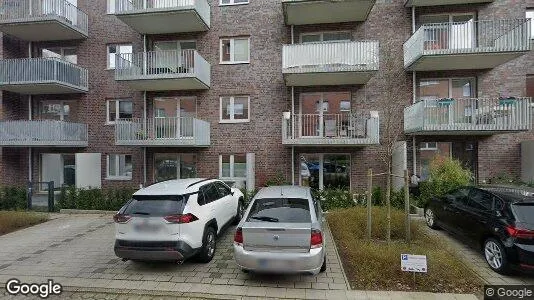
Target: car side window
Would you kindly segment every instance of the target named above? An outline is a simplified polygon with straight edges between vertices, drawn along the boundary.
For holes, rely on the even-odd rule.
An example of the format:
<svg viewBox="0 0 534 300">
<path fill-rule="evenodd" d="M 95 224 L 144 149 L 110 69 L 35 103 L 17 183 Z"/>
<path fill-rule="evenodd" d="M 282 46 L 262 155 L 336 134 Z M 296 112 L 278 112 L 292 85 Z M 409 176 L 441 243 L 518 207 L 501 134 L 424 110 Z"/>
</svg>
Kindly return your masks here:
<svg viewBox="0 0 534 300">
<path fill-rule="evenodd" d="M 220 198 L 230 195 L 231 191 L 227 186 L 219 182 L 215 182 L 214 184 L 217 188 L 219 193 Z"/>
<path fill-rule="evenodd" d="M 469 189 L 467 188 L 460 188 L 450 193 L 450 197 L 451 195 L 453 197 L 455 202 L 458 203 L 466 205 L 467 203 L 469 193 Z"/>
<path fill-rule="evenodd" d="M 205 195 L 206 199 L 206 203 L 210 203 L 215 201 L 221 198 L 219 194 L 219 192 L 216 186 L 212 183 L 213 184 L 208 184 L 206 187 Z"/>
<path fill-rule="evenodd" d="M 470 195 L 470 197 L 469 206 L 478 210 L 485 211 L 491 211 L 493 206 L 493 199 L 494 197 L 489 193 L 481 190 L 473 189 Z"/>
<path fill-rule="evenodd" d="M 200 206 L 205 205 L 206 203 L 206 198 L 204 193 L 205 189 L 205 187 L 201 187 L 197 195 L 197 201 Z"/>
</svg>

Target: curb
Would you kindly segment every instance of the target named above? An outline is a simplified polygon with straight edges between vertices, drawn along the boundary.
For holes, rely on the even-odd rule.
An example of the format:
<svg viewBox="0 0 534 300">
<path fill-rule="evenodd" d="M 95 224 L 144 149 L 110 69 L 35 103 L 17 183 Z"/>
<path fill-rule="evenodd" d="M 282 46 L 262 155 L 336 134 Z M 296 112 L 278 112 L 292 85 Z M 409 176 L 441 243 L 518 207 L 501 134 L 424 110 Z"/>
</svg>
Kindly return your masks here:
<svg viewBox="0 0 534 300">
<path fill-rule="evenodd" d="M 346 286 L 348 291 L 352 291 L 352 288 L 350 284 L 346 274 L 343 266 L 343 262 L 340 257 L 339 254 L 335 240 L 331 230 L 330 229 L 328 222 L 328 221 L 325 220 L 324 224 L 325 223 L 327 227 L 331 237 L 334 250 L 335 253 L 338 260 L 340 264 L 340 266 Z"/>
<path fill-rule="evenodd" d="M 60 214 L 100 214 L 113 215 L 117 213 L 116 211 L 96 210 L 89 210 L 71 209 L 60 209 Z"/>
</svg>

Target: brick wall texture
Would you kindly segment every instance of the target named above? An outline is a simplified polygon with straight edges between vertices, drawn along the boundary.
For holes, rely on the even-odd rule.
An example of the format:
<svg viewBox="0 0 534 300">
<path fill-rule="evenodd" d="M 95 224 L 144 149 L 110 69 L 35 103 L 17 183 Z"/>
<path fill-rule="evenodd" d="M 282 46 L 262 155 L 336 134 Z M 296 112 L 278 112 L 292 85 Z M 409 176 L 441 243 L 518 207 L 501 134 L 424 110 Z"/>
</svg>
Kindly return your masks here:
<svg viewBox="0 0 534 300">
<path fill-rule="evenodd" d="M 59 46 L 77 47 L 78 64 L 89 70 L 89 93 L 79 94 L 33 96 L 34 115 L 39 101 L 53 99 L 71 100 L 74 121 L 89 124 L 89 146 L 85 148 L 33 148 L 32 153 L 33 180 L 39 180 L 39 161 L 41 153 L 102 153 L 102 186 L 138 185 L 152 182 L 154 153 L 195 153 L 197 157 L 197 168 L 199 177 L 219 177 L 219 155 L 254 152 L 256 156 L 256 184 L 260 186 L 277 174 L 282 174 L 287 180 L 291 180 L 292 149 L 281 144 L 282 112 L 291 110 L 291 88 L 285 85 L 282 73 L 282 45 L 291 43 L 291 27 L 285 25 L 281 0 L 251 0 L 249 5 L 218 6 L 219 0 L 209 0 L 211 7 L 211 29 L 205 32 L 147 36 L 147 46 L 161 40 L 192 39 L 197 40 L 197 50 L 211 65 L 211 89 L 203 91 L 146 92 L 147 115 L 152 116 L 154 97 L 196 96 L 197 118 L 211 123 L 211 146 L 204 148 L 146 148 L 146 167 L 144 168 L 144 148 L 115 145 L 114 126 L 106 124 L 106 100 L 131 98 L 133 102 L 133 118 L 143 118 L 144 93 L 133 91 L 126 83 L 115 81 L 113 70 L 106 70 L 106 45 L 124 43 L 133 45 L 134 52 L 143 51 L 143 37 L 113 15 L 106 14 L 106 0 L 78 0 L 78 7 L 89 15 L 89 36 L 86 40 L 54 42 L 34 42 L 31 46 L 33 55 L 37 55 L 41 48 Z M 300 33 L 319 31 L 344 30 L 350 31 L 354 40 L 376 40 L 394 57 L 399 70 L 403 68 L 403 43 L 412 35 L 411 9 L 404 7 L 404 0 L 378 0 L 365 21 L 344 23 L 295 26 L 294 35 L 297 39 Z M 497 97 L 504 90 L 516 96 L 526 96 L 526 74 L 534 74 L 534 54 L 530 52 L 516 59 L 490 70 L 477 70 L 434 72 L 418 72 L 417 78 L 472 76 L 477 78 L 477 96 L 482 97 Z M 520 142 L 534 138 L 533 132 L 467 138 L 478 142 L 478 177 L 482 180 L 506 171 L 513 176 L 520 175 Z M 385 71 L 383 67 L 366 85 L 304 87 L 295 89 L 296 104 L 302 92 L 350 92 L 353 112 L 379 111 L 388 100 L 384 92 L 391 83 L 380 79 Z M 383 146 L 362 147 L 302 147 L 295 150 L 296 161 L 302 153 L 348 153 L 351 159 L 351 186 L 354 191 L 365 188 L 367 168 L 373 168 L 377 174 L 385 170 L 380 154 L 384 152 Z M 534 7 L 534 0 L 497 0 L 492 3 L 469 5 L 456 5 L 416 8 L 416 15 L 455 12 L 474 12 L 478 19 L 501 19 L 524 18 L 526 7 Z M 0 156 L 0 184 L 22 184 L 28 180 L 29 149 L 3 147 Z M 250 122 L 239 124 L 219 124 L 219 98 L 226 95 L 250 95 Z M 219 64 L 219 38 L 250 35 L 250 64 L 227 65 Z M 1 95 L 0 118 L 4 120 L 28 119 L 28 96 L 3 91 Z M 106 154 L 131 154 L 133 159 L 133 179 L 126 181 L 106 180 Z M 5 35 L 0 40 L 0 57 L 4 59 L 28 57 L 28 43 Z M 404 84 L 395 88 L 404 106 L 412 103 L 412 73 L 401 72 Z M 465 137 L 419 137 L 417 141 L 465 141 Z M 408 141 L 408 167 L 412 168 L 412 138 L 400 136 Z M 396 126 L 402 131 L 402 117 Z M 294 161 L 297 179 L 299 163 Z M 145 168 L 148 173 L 146 183 L 143 177 Z"/>
</svg>

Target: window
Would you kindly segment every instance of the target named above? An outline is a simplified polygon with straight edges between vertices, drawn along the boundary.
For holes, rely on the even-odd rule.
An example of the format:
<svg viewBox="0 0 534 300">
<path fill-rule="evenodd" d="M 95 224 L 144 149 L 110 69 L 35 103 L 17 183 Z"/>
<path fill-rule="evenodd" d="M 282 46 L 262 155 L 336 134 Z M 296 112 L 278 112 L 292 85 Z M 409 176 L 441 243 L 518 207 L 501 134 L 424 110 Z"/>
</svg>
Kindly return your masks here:
<svg viewBox="0 0 534 300">
<path fill-rule="evenodd" d="M 107 14 L 114 14 L 116 10 L 116 0 L 107 0 Z"/>
<path fill-rule="evenodd" d="M 119 57 L 128 61 L 130 61 L 133 50 L 133 49 L 132 45 L 126 44 L 122 44 L 124 45 L 108 45 L 107 50 L 107 68 L 110 69 L 115 69 L 116 59 L 117 55 L 119 55 Z"/>
<path fill-rule="evenodd" d="M 44 58 L 57 58 L 69 62 L 73 64 L 77 64 L 77 56 L 76 49 L 74 48 L 44 48 L 42 49 L 41 50 L 41 56 Z"/>
<path fill-rule="evenodd" d="M 158 41 L 154 42 L 154 50 L 157 51 L 161 51 L 178 50 L 176 51 L 185 50 L 196 50 L 196 41 L 194 40 L 177 40 L 173 41 Z"/>
<path fill-rule="evenodd" d="M 167 180 L 176 179 L 194 178 L 197 177 L 197 158 L 196 154 L 161 153 L 154 153 L 154 181 L 159 182 Z"/>
<path fill-rule="evenodd" d="M 250 122 L 250 111 L 249 107 L 250 103 L 250 96 L 226 96 L 220 98 L 220 122 L 227 123 Z"/>
<path fill-rule="evenodd" d="M 115 154 L 111 154 L 107 156 L 107 179 L 132 180 L 132 155 Z"/>
<path fill-rule="evenodd" d="M 345 112 L 350 112 L 351 108 L 351 104 L 350 101 L 345 100 L 340 102 L 340 111 Z"/>
<path fill-rule="evenodd" d="M 227 64 L 250 63 L 250 37 L 241 37 L 239 38 L 224 38 L 220 40 L 220 62 L 223 64 Z"/>
<path fill-rule="evenodd" d="M 131 100 L 124 99 L 120 100 L 109 100 L 107 103 L 107 124 L 114 124 L 117 119 L 132 119 L 133 115 L 133 103 Z"/>
<path fill-rule="evenodd" d="M 335 31 L 333 32 L 324 32 L 306 33 L 302 33 L 300 37 L 301 37 L 301 43 L 325 42 L 328 41 L 350 41 L 351 39 L 351 32 L 347 31 Z"/>
<path fill-rule="evenodd" d="M 224 184 L 220 182 L 214 182 L 214 184 L 217 188 L 219 192 L 219 196 L 222 198 L 223 197 L 225 197 L 231 194 L 231 189 L 230 191 L 229 187 Z"/>
<path fill-rule="evenodd" d="M 220 0 L 220 5 L 222 6 L 229 5 L 233 5 L 248 4 L 249 2 L 249 0 Z"/>
<path fill-rule="evenodd" d="M 219 159 L 220 161 L 220 178 L 246 178 L 246 154 L 236 154 L 234 155 L 220 155 Z"/>
<path fill-rule="evenodd" d="M 309 203 L 308 199 L 292 198 L 263 198 L 261 199 L 256 199 L 253 203 L 247 218 L 246 222 L 267 222 L 272 221 L 284 223 L 311 223 L 311 217 Z"/>
<path fill-rule="evenodd" d="M 420 145 L 420 150 L 425 151 L 425 150 L 429 150 L 434 151 L 438 149 L 437 146 L 437 142 L 422 142 Z"/>
<path fill-rule="evenodd" d="M 220 198 L 218 189 L 213 183 L 202 187 L 199 190 L 199 196 L 201 192 L 203 194 L 202 195 L 199 200 L 199 205 L 202 205 L 210 203 L 219 199 Z"/>
<path fill-rule="evenodd" d="M 493 196 L 490 194 L 484 191 L 473 189 L 471 192 L 470 198 L 469 205 L 470 206 L 476 209 L 484 211 L 488 211 L 492 210 L 493 202 Z"/>
<path fill-rule="evenodd" d="M 38 118 L 41 119 L 51 120 L 68 121 L 70 120 L 69 116 L 70 112 L 70 106 L 67 101 L 50 100 L 46 100 L 39 103 L 39 113 Z"/>
<path fill-rule="evenodd" d="M 526 18 L 531 20 L 530 24 L 531 28 L 530 27 L 531 38 L 534 39 L 534 8 L 527 8 L 526 13 Z"/>
</svg>

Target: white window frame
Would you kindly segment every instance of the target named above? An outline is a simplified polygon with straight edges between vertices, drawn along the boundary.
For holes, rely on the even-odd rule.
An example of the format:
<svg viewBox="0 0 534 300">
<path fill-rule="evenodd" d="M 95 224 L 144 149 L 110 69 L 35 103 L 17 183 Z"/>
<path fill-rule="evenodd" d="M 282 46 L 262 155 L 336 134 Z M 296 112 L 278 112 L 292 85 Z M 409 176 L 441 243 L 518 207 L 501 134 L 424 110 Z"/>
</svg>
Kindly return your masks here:
<svg viewBox="0 0 534 300">
<path fill-rule="evenodd" d="M 116 9 L 116 1 L 118 0 L 107 0 L 106 13 L 109 14 L 115 14 L 116 12 L 115 7 Z"/>
<path fill-rule="evenodd" d="M 248 0 L 245 2 L 235 3 L 235 0 L 230 0 L 230 3 L 222 3 L 222 0 L 219 0 L 219 6 L 227 6 L 244 5 L 249 4 L 250 1 Z"/>
<path fill-rule="evenodd" d="M 245 123 L 250 122 L 250 114 L 251 110 L 250 103 L 250 96 L 246 95 L 235 95 L 233 96 L 221 96 L 220 99 L 220 123 Z M 247 97 L 248 107 L 248 114 L 246 119 L 235 119 L 235 110 L 234 108 L 235 102 L 234 102 L 236 97 Z M 225 108 L 223 106 L 223 98 L 230 98 L 230 106 L 231 110 L 230 119 L 223 119 L 223 113 Z"/>
<path fill-rule="evenodd" d="M 132 53 L 129 53 L 133 55 L 133 44 L 130 44 L 124 43 L 122 44 L 110 44 L 106 45 L 106 69 L 109 70 L 115 70 L 116 66 L 111 67 L 109 61 L 110 63 L 110 48 L 111 46 L 115 46 L 117 51 L 115 54 L 115 57 L 117 57 L 117 55 L 124 54 L 119 51 L 119 50 L 121 46 L 130 46 L 132 49 Z"/>
<path fill-rule="evenodd" d="M 219 179 L 224 180 L 233 181 L 242 180 L 246 181 L 246 170 L 245 173 L 245 177 L 238 177 L 234 176 L 235 170 L 235 155 L 241 155 L 245 156 L 245 164 L 247 163 L 246 160 L 247 154 L 245 153 L 241 154 L 237 153 L 239 154 L 224 154 L 224 156 L 230 156 L 230 163 L 229 161 L 230 167 L 230 176 L 228 177 L 224 177 L 222 176 L 223 172 L 223 154 L 219 155 Z M 245 166 L 245 171 L 246 169 L 246 164 Z"/>
<path fill-rule="evenodd" d="M 244 36 L 240 37 L 238 36 L 236 37 L 222 37 L 218 40 L 220 40 L 220 45 L 219 49 L 220 53 L 220 64 L 250 64 L 251 50 L 250 36 L 246 37 Z M 235 49 L 234 44 L 235 44 L 235 40 L 244 40 L 247 39 L 248 43 L 248 59 L 245 61 L 235 61 L 234 58 L 234 54 L 231 49 Z M 223 40 L 230 40 L 230 61 L 223 61 Z"/>
<path fill-rule="evenodd" d="M 133 117 L 133 103 L 132 99 L 126 98 L 122 99 L 110 99 L 106 101 L 106 125 L 112 125 L 116 124 L 116 121 L 111 121 L 109 111 L 110 113 L 110 108 L 111 102 L 115 102 L 115 111 L 117 118 L 117 120 L 120 114 L 120 107 L 119 103 L 122 102 L 131 102 L 132 104 L 132 119 Z"/>
<path fill-rule="evenodd" d="M 528 13 L 532 13 L 531 22 L 530 20 L 531 32 L 531 39 L 534 39 L 534 7 L 527 7 L 525 13 L 525 18 L 529 18 L 528 15 Z"/>
<path fill-rule="evenodd" d="M 107 154 L 106 157 L 106 180 L 132 180 L 133 174 L 133 156 L 130 154 Z M 111 155 L 120 156 L 130 156 L 132 161 L 132 175 L 130 176 L 126 176 L 110 175 L 110 157 Z M 116 170 L 120 170 L 120 159 L 118 159 L 117 158 L 115 168 L 116 166 Z"/>
<path fill-rule="evenodd" d="M 423 151 L 437 151 L 438 149 L 438 143 L 436 142 L 421 142 L 420 150 Z M 435 144 L 435 147 L 428 146 L 431 144 Z M 424 146 L 424 147 L 422 146 L 423 144 Z"/>
<path fill-rule="evenodd" d="M 304 32 L 300 33 L 299 38 L 300 43 L 303 43 L 302 38 L 305 35 L 320 35 L 320 41 L 315 43 L 320 43 L 326 42 L 324 40 L 324 34 L 333 33 L 347 33 L 350 35 L 351 35 L 351 31 L 347 30 L 333 30 L 331 31 L 326 31 L 308 32 Z M 326 41 L 329 42 L 347 42 L 352 40 L 353 39 L 348 39 L 346 40 L 340 40 Z M 309 43 L 313 43 L 315 42 L 306 42 Z"/>
</svg>

